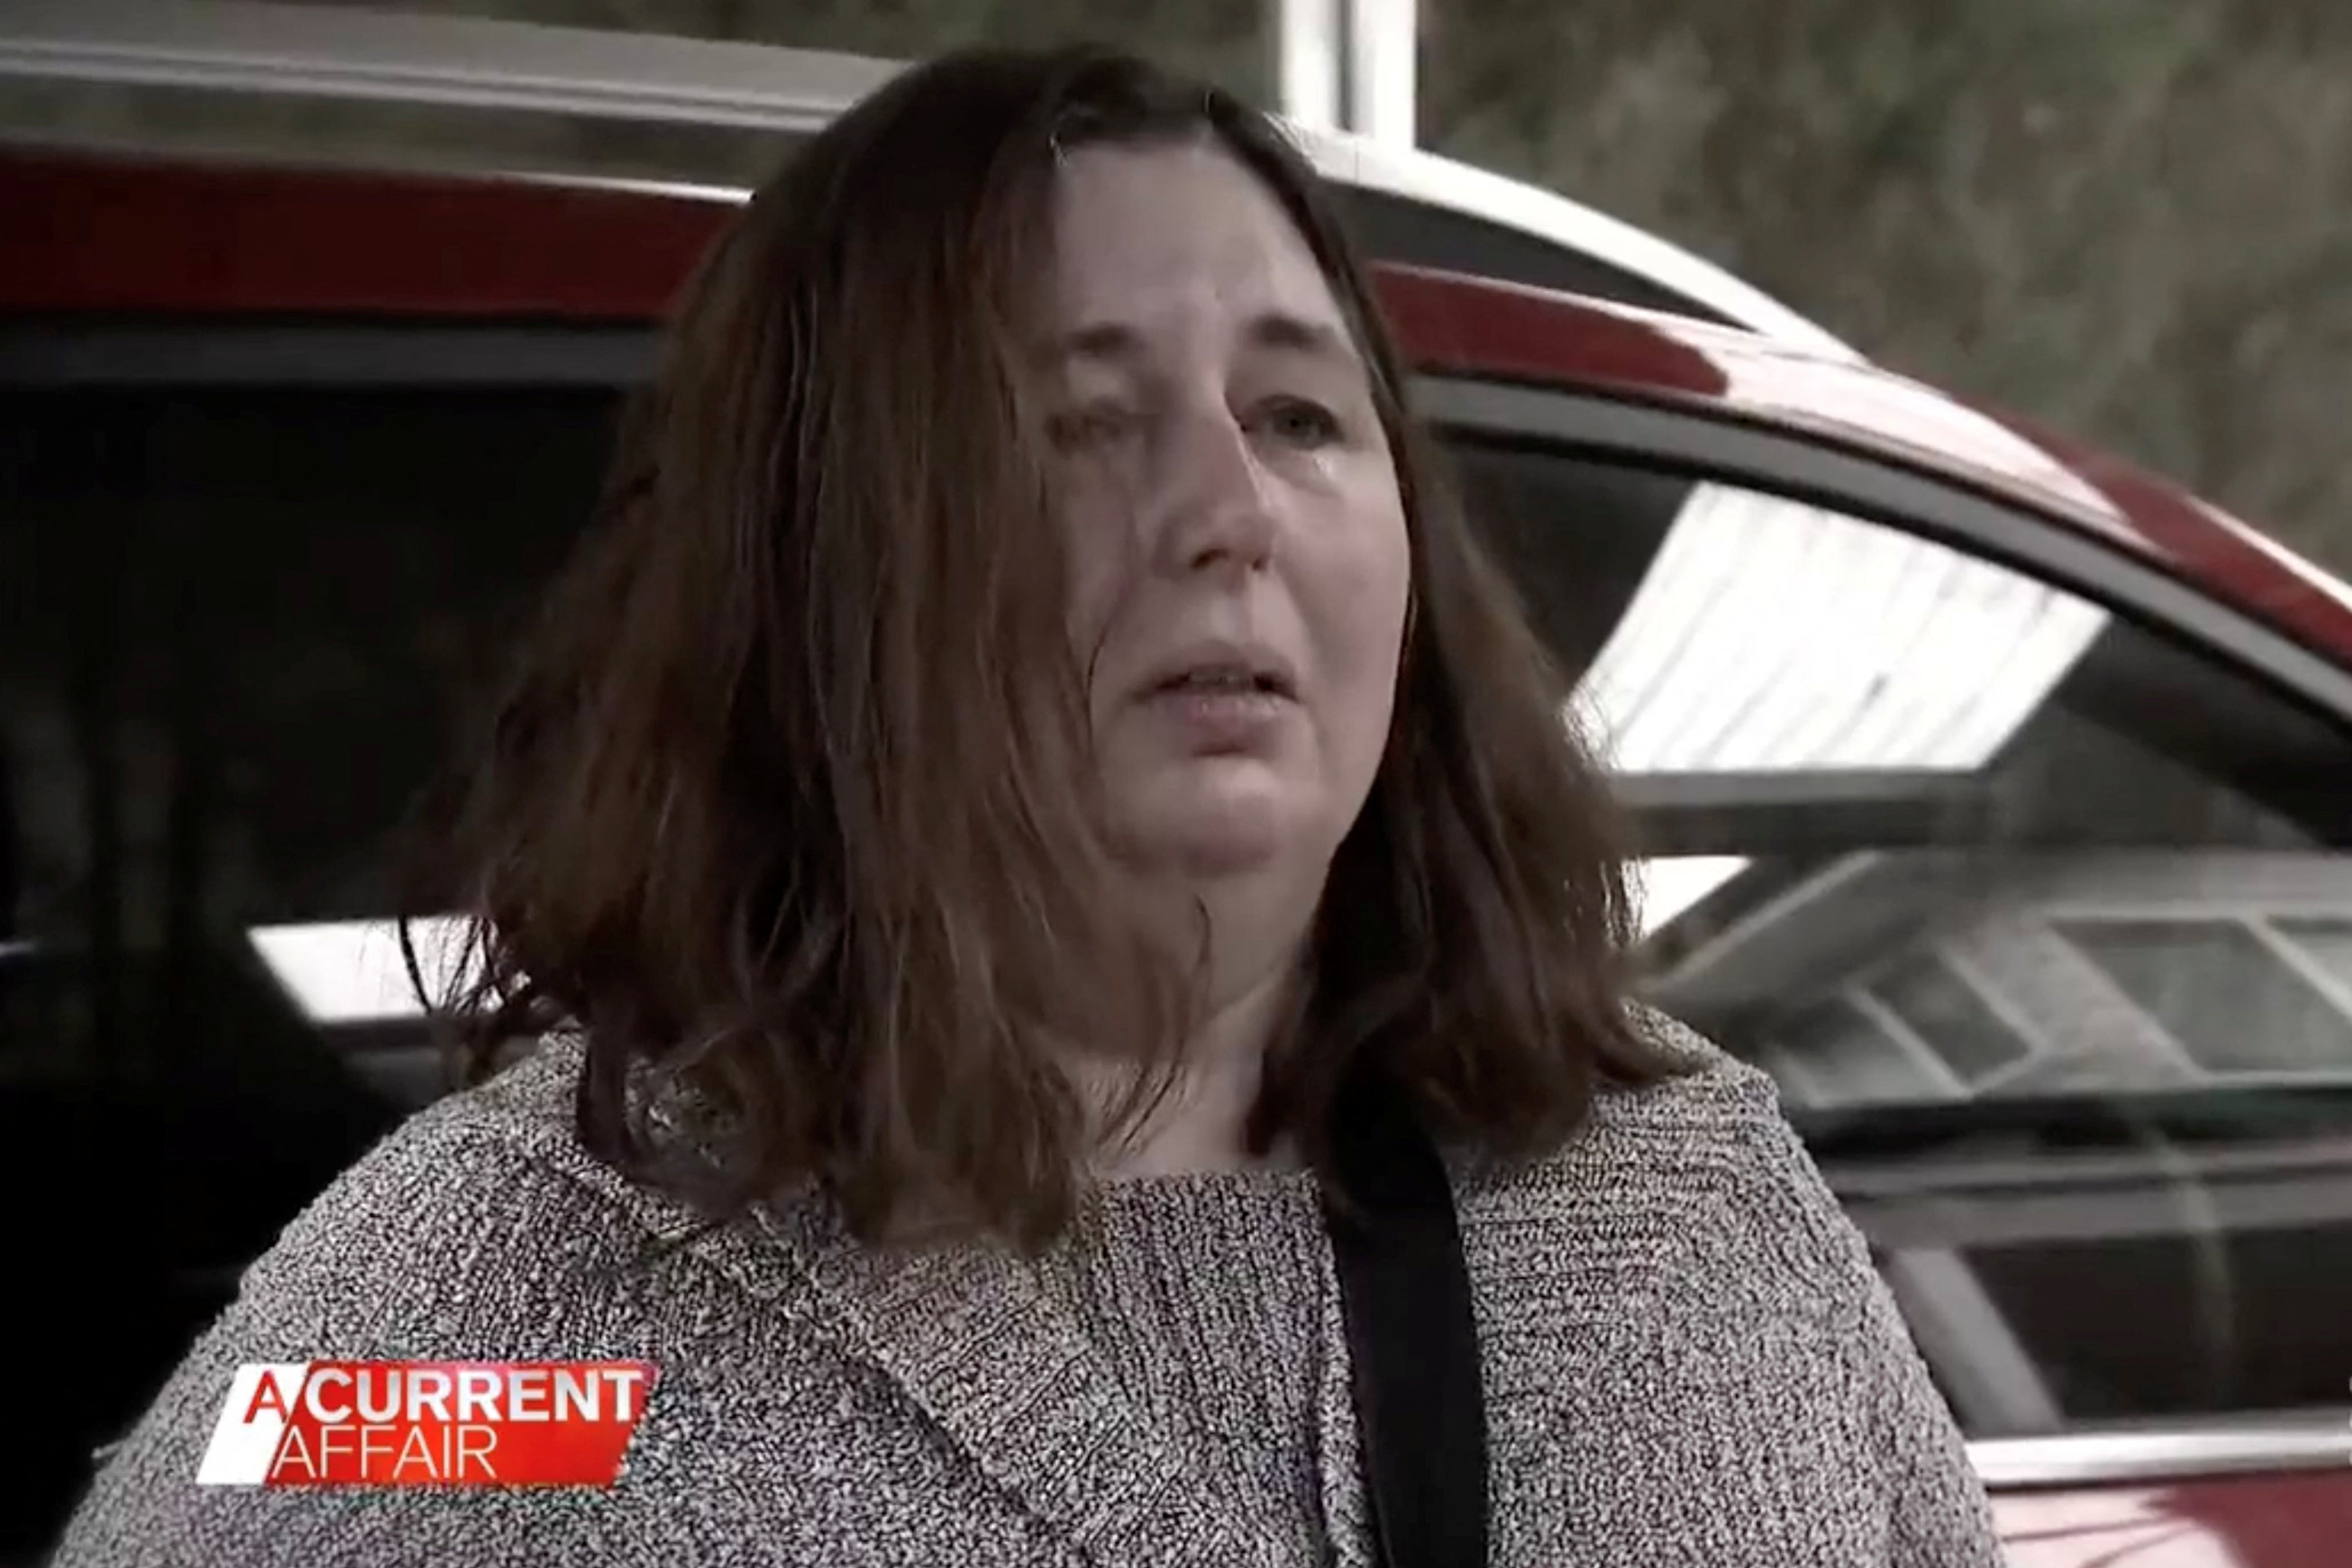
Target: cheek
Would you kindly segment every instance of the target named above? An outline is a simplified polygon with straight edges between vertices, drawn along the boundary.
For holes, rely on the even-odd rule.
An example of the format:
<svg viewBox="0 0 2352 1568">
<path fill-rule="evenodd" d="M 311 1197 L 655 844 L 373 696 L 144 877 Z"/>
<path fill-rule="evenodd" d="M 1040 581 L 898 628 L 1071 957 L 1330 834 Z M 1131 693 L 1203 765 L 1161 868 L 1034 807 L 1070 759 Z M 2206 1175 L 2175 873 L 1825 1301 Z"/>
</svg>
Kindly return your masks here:
<svg viewBox="0 0 2352 1568">
<path fill-rule="evenodd" d="M 1377 647 L 1386 680 L 1392 686 L 1399 660 L 1411 590 L 1412 568 L 1412 539 L 1393 468 L 1385 467 L 1377 489 L 1378 503 L 1367 510 L 1372 524 L 1360 531 L 1361 548 L 1357 566 L 1360 616 L 1369 640 Z"/>
<path fill-rule="evenodd" d="M 1136 555 L 1129 514 L 1110 497 L 1073 491 L 1058 500 L 1055 514 L 1063 532 L 1068 597 L 1066 617 L 1073 646 L 1083 658 L 1090 657 L 1099 645 L 1134 574 Z"/>
<path fill-rule="evenodd" d="M 1384 738 L 1400 662 L 1411 579 L 1411 543 L 1401 510 L 1392 500 L 1359 519 L 1329 557 L 1316 606 L 1320 637 L 1350 731 L 1367 731 L 1375 746 Z"/>
</svg>

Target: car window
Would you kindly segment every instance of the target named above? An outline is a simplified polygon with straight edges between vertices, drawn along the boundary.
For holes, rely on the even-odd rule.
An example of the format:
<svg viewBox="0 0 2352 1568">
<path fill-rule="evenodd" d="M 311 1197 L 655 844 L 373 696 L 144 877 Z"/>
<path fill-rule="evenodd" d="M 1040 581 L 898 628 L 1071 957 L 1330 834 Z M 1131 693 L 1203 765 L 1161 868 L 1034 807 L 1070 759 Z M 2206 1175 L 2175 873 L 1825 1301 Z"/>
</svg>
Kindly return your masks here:
<svg viewBox="0 0 2352 1568">
<path fill-rule="evenodd" d="M 2352 1336 L 2352 742 L 2336 724 L 2154 627 L 1948 545 L 1812 500 L 1598 459 L 1471 447 L 1467 491 L 1557 645 L 1577 660 L 1580 711 L 1618 775 L 1645 846 L 1642 985 L 1648 997 L 1769 1071 L 1831 1183 L 1863 1228 L 1963 1426 L 1978 1437 L 2053 1432 L 2112 1419 L 2212 1415 L 2340 1405 Z"/>
<path fill-rule="evenodd" d="M 470 386 L 343 387 L 316 385 L 0 389 L 0 1170 L 11 1193 L 11 1255 L 37 1260 L 46 1284 L 16 1305 L 48 1352 L 28 1373 L 61 1416 L 0 1501 L 0 1556 L 39 1551 L 84 1480 L 90 1449 L 115 1436 L 233 1289 L 236 1275 L 331 1177 L 447 1081 L 407 999 L 381 919 L 394 909 L 406 816 L 530 601 L 593 503 L 616 397 L 609 391 Z"/>
</svg>

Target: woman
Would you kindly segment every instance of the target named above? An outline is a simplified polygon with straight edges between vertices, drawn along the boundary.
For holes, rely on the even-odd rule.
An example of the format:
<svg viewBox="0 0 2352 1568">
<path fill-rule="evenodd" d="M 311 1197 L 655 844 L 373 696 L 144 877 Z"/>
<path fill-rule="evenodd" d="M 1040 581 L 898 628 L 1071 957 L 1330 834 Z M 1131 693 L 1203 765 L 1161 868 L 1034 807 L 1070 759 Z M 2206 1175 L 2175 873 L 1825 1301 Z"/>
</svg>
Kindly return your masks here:
<svg viewBox="0 0 2352 1568">
<path fill-rule="evenodd" d="M 486 967 L 470 1007 L 480 1043 L 545 1037 L 526 1062 L 415 1119 L 292 1225 L 100 1476 L 70 1530 L 62 1563 L 1368 1563 L 1376 1549 L 1343 1293 L 1325 1210 L 1349 1083 L 1371 1082 L 1445 1151 L 1483 1401 L 1491 1563 L 1975 1565 L 1996 1556 L 1959 1440 L 1854 1235 L 1780 1119 L 1766 1080 L 1622 995 L 1628 908 L 1601 784 L 1558 717 L 1566 690 L 1474 544 L 1403 406 L 1401 371 L 1316 181 L 1265 120 L 1218 92 L 1097 51 L 952 58 L 907 76 L 817 139 L 753 202 L 683 300 L 660 376 L 624 438 L 605 521 L 537 630 L 459 821 Z M 228 1492 L 188 1484 L 235 1363 L 325 1357 L 644 1358 L 660 1373 L 619 1483 L 607 1492 Z"/>
</svg>

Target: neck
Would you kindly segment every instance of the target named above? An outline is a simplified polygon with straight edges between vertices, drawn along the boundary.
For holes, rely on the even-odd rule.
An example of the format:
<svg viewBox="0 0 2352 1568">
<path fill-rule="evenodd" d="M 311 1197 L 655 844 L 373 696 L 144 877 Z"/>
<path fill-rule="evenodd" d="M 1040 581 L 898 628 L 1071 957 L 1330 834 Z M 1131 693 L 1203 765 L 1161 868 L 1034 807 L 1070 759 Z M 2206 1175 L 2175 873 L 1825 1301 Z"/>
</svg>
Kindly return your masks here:
<svg viewBox="0 0 2352 1568">
<path fill-rule="evenodd" d="M 1297 968 L 1294 962 L 1283 962 L 1213 1008 L 1189 1043 L 1182 1073 L 1149 1121 L 1121 1146 L 1106 1152 L 1099 1167 L 1106 1175 L 1131 1177 L 1248 1169 L 1285 1162 L 1286 1152 L 1278 1147 L 1266 1157 L 1253 1156 L 1246 1148 L 1246 1123 L 1258 1094 L 1265 1054 L 1291 1005 Z"/>
<path fill-rule="evenodd" d="M 1198 917 L 1207 915 L 1206 1011 L 1187 1042 L 1179 1076 L 1146 1123 L 1122 1142 L 1104 1147 L 1096 1157 L 1097 1173 L 1129 1176 L 1233 1171 L 1290 1162 L 1295 1156 L 1280 1144 L 1265 1157 L 1247 1151 L 1247 1123 L 1258 1096 L 1266 1053 L 1290 1017 L 1328 867 L 1277 863 L 1234 874 L 1179 878 L 1137 887 L 1141 904 L 1185 951 L 1202 934 Z M 1130 1081 L 1110 1053 L 1075 1064 L 1082 1089 L 1097 1091 L 1103 1105 L 1117 1100 Z"/>
</svg>

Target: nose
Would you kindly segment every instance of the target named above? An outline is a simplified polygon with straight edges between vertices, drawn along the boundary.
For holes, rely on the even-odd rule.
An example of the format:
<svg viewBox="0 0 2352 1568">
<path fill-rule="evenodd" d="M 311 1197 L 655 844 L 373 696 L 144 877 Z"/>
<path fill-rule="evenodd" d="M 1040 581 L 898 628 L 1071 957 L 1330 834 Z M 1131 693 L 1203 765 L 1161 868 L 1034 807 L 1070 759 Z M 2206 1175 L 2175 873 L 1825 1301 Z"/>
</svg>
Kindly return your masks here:
<svg viewBox="0 0 2352 1568">
<path fill-rule="evenodd" d="M 1222 405 L 1182 420 L 1182 438 L 1171 444 L 1158 552 L 1163 569 L 1181 574 L 1205 573 L 1246 576 L 1265 568 L 1273 557 L 1277 533 L 1276 518 L 1266 474 L 1239 422 Z"/>
</svg>

